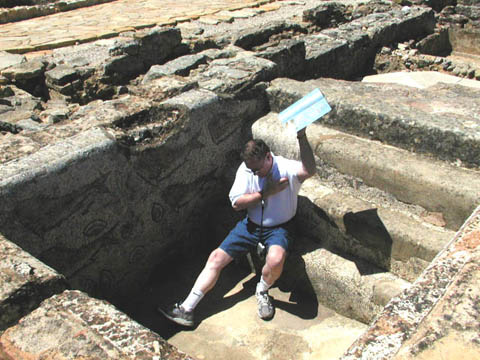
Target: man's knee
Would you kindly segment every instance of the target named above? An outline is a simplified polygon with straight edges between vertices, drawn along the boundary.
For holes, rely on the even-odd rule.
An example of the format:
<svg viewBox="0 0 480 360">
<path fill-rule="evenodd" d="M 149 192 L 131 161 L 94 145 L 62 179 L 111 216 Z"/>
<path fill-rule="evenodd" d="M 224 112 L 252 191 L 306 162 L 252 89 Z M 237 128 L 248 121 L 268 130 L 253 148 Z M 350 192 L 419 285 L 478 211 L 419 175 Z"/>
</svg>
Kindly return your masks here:
<svg viewBox="0 0 480 360">
<path fill-rule="evenodd" d="M 217 248 L 211 253 L 207 261 L 207 267 L 219 271 L 221 270 L 233 260 L 234 259 L 223 250 L 219 248 Z"/>
<path fill-rule="evenodd" d="M 283 247 L 276 245 L 274 245 L 269 248 L 268 254 L 267 252 L 266 263 L 272 268 L 282 268 L 286 258 L 286 250 L 282 248 Z"/>
</svg>

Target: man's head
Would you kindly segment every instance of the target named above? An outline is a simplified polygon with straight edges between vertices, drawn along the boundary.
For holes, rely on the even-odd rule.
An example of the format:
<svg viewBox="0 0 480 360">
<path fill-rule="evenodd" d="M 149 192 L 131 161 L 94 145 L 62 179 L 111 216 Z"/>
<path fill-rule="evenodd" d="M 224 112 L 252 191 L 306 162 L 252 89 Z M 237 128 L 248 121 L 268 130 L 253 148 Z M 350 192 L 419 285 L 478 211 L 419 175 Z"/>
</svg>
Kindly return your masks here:
<svg viewBox="0 0 480 360">
<path fill-rule="evenodd" d="M 266 177 L 271 168 L 273 163 L 273 159 L 268 146 L 263 140 L 259 139 L 254 139 L 246 143 L 241 153 L 241 157 L 244 161 L 247 167 L 256 175 L 260 177 Z"/>
</svg>

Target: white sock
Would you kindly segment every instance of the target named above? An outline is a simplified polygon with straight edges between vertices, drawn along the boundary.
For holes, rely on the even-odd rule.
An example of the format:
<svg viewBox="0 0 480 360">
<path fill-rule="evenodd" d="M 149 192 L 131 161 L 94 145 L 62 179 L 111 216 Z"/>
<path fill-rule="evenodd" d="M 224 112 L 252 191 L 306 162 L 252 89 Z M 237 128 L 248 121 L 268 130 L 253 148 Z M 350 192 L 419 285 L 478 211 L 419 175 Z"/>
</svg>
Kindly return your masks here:
<svg viewBox="0 0 480 360">
<path fill-rule="evenodd" d="M 201 291 L 196 289 L 192 289 L 190 293 L 181 305 L 187 312 L 192 312 L 204 296 L 204 293 Z"/>
<path fill-rule="evenodd" d="M 257 283 L 256 292 L 257 293 L 264 292 L 268 290 L 269 289 L 271 285 L 268 285 L 265 281 L 262 275 L 260 279 L 261 280 Z"/>
</svg>

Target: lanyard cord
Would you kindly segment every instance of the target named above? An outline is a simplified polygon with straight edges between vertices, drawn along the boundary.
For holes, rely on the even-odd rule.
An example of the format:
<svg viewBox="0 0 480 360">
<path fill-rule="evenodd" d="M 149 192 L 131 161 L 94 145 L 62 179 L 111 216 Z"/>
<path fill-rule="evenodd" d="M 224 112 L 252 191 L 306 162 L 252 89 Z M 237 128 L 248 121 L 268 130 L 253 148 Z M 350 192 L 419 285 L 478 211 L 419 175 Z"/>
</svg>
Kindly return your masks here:
<svg viewBox="0 0 480 360">
<path fill-rule="evenodd" d="M 263 198 L 261 200 L 261 216 L 260 233 L 260 242 L 262 242 L 263 232 L 263 220 L 264 210 L 264 206 L 265 202 Z"/>
<path fill-rule="evenodd" d="M 257 253 L 260 258 L 263 259 L 265 258 L 265 246 L 262 240 L 263 236 L 263 221 L 264 207 L 265 203 L 262 197 L 261 202 L 261 216 L 260 229 L 259 240 L 257 244 Z"/>
</svg>

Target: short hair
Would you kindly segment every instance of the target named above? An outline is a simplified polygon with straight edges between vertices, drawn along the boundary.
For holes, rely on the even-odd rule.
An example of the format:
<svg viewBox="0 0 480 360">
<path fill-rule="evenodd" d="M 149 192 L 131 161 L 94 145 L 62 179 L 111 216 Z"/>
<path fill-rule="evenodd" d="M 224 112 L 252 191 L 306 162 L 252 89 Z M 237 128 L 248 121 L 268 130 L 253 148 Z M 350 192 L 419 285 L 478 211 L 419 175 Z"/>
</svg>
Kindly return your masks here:
<svg viewBox="0 0 480 360">
<path fill-rule="evenodd" d="M 240 155 L 243 161 L 246 161 L 254 158 L 257 159 L 262 159 L 270 152 L 270 148 L 268 146 L 263 140 L 259 139 L 254 139 L 249 141 L 245 144 L 243 149 Z"/>
</svg>

